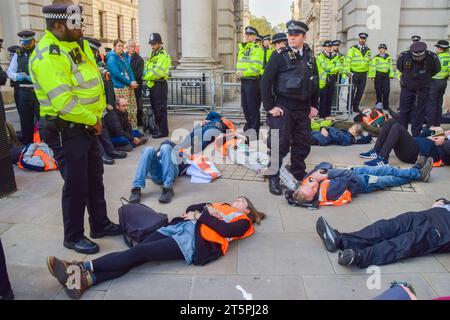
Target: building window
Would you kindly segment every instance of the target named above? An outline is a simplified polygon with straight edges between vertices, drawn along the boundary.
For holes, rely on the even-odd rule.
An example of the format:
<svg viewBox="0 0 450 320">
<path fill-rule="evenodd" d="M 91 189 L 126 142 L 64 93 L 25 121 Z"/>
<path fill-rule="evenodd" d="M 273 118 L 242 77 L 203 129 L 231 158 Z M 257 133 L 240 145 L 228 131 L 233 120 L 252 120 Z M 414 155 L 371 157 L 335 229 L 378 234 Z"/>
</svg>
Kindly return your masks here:
<svg viewBox="0 0 450 320">
<path fill-rule="evenodd" d="M 106 37 L 105 33 L 106 27 L 106 12 L 102 11 L 99 11 L 99 26 L 100 38 L 103 39 Z"/>
<path fill-rule="evenodd" d="M 136 40 L 136 20 L 137 19 L 133 18 L 131 20 L 131 38 L 134 40 Z"/>
<path fill-rule="evenodd" d="M 124 33 L 123 16 L 119 15 L 117 17 L 117 27 L 118 27 L 117 31 L 118 37 L 119 39 L 123 39 Z"/>
</svg>

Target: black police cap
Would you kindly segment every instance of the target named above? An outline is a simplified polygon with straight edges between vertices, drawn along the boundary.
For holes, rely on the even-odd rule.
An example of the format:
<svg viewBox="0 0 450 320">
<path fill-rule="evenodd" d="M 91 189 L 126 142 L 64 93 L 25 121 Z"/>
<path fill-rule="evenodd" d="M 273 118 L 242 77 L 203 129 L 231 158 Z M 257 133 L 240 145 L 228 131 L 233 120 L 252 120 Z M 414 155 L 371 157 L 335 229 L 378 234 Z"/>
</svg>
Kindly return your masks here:
<svg viewBox="0 0 450 320">
<path fill-rule="evenodd" d="M 162 38 L 160 34 L 158 33 L 152 33 L 150 36 L 149 40 L 149 44 L 153 44 L 152 45 L 159 43 L 160 44 L 164 43 L 162 42 Z"/>
<path fill-rule="evenodd" d="M 35 32 L 27 30 L 26 30 L 18 33 L 17 36 L 23 40 L 30 40 L 34 38 L 36 34 Z"/>
<path fill-rule="evenodd" d="M 45 19 L 48 20 L 62 20 L 60 21 L 69 20 L 78 20 L 82 21 L 83 7 L 78 4 L 56 1 L 54 1 L 53 4 L 43 7 L 42 11 Z"/>
<path fill-rule="evenodd" d="M 259 34 L 258 30 L 256 28 L 249 26 L 245 28 L 245 34 L 250 35 L 250 34 L 258 36 Z"/>
<path fill-rule="evenodd" d="M 7 48 L 9 49 L 7 49 L 9 53 L 13 54 L 17 52 L 17 50 L 21 48 L 20 46 L 15 45 L 13 46 Z"/>
<path fill-rule="evenodd" d="M 366 33 L 360 33 L 359 36 L 359 38 L 366 39 L 370 36 Z"/>
<path fill-rule="evenodd" d="M 272 38 L 272 43 L 274 43 L 274 44 L 279 42 L 288 41 L 288 37 L 287 37 L 286 33 L 279 33 L 275 34 Z"/>
<path fill-rule="evenodd" d="M 264 35 L 266 36 L 262 36 L 262 40 L 264 41 L 268 41 L 272 40 L 272 36 L 270 35 Z"/>
<path fill-rule="evenodd" d="M 378 48 L 381 49 L 389 50 L 388 49 L 388 48 L 386 44 L 380 44 Z"/>
<path fill-rule="evenodd" d="M 450 47 L 449 41 L 445 40 L 441 40 L 434 46 L 436 47 L 444 49 L 449 49 Z"/>
<path fill-rule="evenodd" d="M 307 24 L 301 21 L 293 20 L 291 20 L 286 23 L 287 30 L 288 28 L 288 33 L 289 35 L 302 34 L 306 34 L 309 30 L 309 28 Z"/>
<path fill-rule="evenodd" d="M 426 43 L 422 42 L 414 42 L 410 47 L 411 52 L 415 55 L 420 55 L 424 54 L 427 49 L 427 47 Z"/>
<path fill-rule="evenodd" d="M 336 40 L 332 41 L 332 46 L 340 46 L 342 42 L 339 40 Z"/>
<path fill-rule="evenodd" d="M 417 35 L 415 35 L 411 37 L 411 39 L 414 43 L 415 42 L 421 41 L 421 37 Z"/>
<path fill-rule="evenodd" d="M 323 47 L 331 47 L 332 45 L 332 41 L 328 40 L 326 40 L 325 42 L 324 40 Z"/>
</svg>

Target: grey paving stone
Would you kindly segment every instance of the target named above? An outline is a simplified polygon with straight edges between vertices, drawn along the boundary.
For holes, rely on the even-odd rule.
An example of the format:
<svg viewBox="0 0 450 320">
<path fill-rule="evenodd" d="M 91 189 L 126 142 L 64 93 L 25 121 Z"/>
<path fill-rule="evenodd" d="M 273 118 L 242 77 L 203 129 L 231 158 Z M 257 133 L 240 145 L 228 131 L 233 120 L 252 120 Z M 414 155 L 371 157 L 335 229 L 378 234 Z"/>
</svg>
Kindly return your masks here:
<svg viewBox="0 0 450 320">
<path fill-rule="evenodd" d="M 449 297 L 450 295 L 450 274 L 448 273 L 423 273 L 423 276 L 425 279 L 434 290 L 436 292 L 436 296 L 433 298 L 445 297 Z"/>
<path fill-rule="evenodd" d="M 251 238 L 242 240 L 239 244 L 238 263 L 238 275 L 258 274 L 263 275 L 291 275 L 314 274 L 334 274 L 333 270 L 326 254 L 322 247 L 322 245 L 315 235 L 310 233 L 273 233 L 269 234 L 257 234 Z"/>
<path fill-rule="evenodd" d="M 448 254 L 440 254 L 434 255 L 437 260 L 450 272 L 450 253 Z"/>
<path fill-rule="evenodd" d="M 148 274 L 130 273 L 116 280 L 114 280 L 104 299 L 107 300 L 188 300 L 189 298 L 192 286 L 192 276 L 178 275 L 164 275 Z"/>
<path fill-rule="evenodd" d="M 12 224 L 8 224 L 0 223 L 0 235 L 7 231 L 8 230 L 13 226 Z"/>
<path fill-rule="evenodd" d="M 85 301 L 104 300 L 107 292 L 98 290 L 97 291 L 97 287 L 89 289 L 85 294 L 84 293 L 80 300 Z M 71 300 L 66 294 L 62 287 L 54 299 L 54 300 L 61 301 L 66 301 Z"/>
<path fill-rule="evenodd" d="M 388 275 L 382 275 L 380 279 L 380 285 L 379 289 L 370 290 L 367 285 L 369 279 L 369 275 L 349 275 L 325 276 L 313 275 L 303 276 L 307 297 L 311 300 L 370 300 L 375 298 L 389 288 L 391 283 L 395 281 L 402 282 L 407 282 L 413 285 L 418 298 L 422 300 L 428 300 L 435 297 L 435 293 L 428 283 L 426 282 L 420 274 L 390 274 Z"/>
<path fill-rule="evenodd" d="M 246 300 L 242 291 L 236 288 L 239 286 L 248 294 L 252 295 L 253 300 L 305 300 L 306 296 L 302 279 L 298 276 L 262 276 L 258 275 L 250 276 L 194 276 L 194 281 L 191 298 L 193 300 Z"/>
</svg>

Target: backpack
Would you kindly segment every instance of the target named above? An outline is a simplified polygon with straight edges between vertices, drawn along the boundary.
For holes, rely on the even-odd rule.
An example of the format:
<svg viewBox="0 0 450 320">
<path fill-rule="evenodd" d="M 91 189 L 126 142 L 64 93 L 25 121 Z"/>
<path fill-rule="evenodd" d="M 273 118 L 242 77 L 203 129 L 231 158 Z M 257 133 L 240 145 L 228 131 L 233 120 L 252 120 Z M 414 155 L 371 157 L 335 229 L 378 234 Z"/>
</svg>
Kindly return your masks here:
<svg viewBox="0 0 450 320">
<path fill-rule="evenodd" d="M 119 216 L 119 223 L 122 229 L 125 243 L 131 248 L 142 242 L 147 236 L 161 228 L 168 225 L 168 216 L 164 214 L 156 212 L 156 211 L 144 205 L 129 203 L 126 199 L 121 198 L 123 206 L 118 210 Z M 128 202 L 125 205 L 123 201 Z"/>
</svg>

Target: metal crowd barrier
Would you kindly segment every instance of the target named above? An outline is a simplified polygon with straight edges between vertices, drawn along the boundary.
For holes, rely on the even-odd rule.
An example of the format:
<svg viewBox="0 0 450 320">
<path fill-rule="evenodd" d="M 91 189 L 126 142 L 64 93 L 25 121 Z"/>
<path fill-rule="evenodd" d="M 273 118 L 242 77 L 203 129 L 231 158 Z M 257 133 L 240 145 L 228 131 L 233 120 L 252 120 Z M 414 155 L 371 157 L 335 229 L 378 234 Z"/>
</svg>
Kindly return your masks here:
<svg viewBox="0 0 450 320">
<path fill-rule="evenodd" d="M 353 78 L 350 74 L 348 77 L 344 76 L 339 76 L 336 85 L 336 89 L 335 94 L 333 98 L 332 109 L 332 115 L 336 116 L 340 115 L 350 117 L 352 113 L 353 86 Z"/>
</svg>

